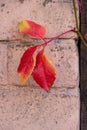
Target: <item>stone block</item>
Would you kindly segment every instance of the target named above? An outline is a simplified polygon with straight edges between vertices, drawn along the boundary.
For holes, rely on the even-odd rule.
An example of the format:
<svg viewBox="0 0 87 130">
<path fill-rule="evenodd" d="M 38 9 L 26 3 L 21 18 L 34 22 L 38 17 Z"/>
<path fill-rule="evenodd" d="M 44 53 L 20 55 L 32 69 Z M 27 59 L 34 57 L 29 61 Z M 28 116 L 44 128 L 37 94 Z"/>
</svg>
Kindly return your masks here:
<svg viewBox="0 0 87 130">
<path fill-rule="evenodd" d="M 8 87 L 7 91 L 3 86 L 3 90 L 0 89 L 0 130 L 59 130 L 79 130 L 79 109 L 80 111 L 79 105 L 80 107 L 79 100 L 79 96 L 72 96 L 68 95 L 64 96 L 59 96 L 57 87 L 55 90 L 53 89 L 50 90 L 49 93 L 46 92 L 36 88 L 34 89 L 32 89 L 28 87 L 23 87 L 8 86 Z"/>
<path fill-rule="evenodd" d="M 6 85 L 7 83 L 7 74 L 8 76 L 7 71 L 7 44 L 3 43 L 0 43 L 0 84 Z"/>
<path fill-rule="evenodd" d="M 63 88 L 64 87 L 69 88 L 78 87 L 79 85 L 79 66 L 78 55 L 78 51 L 77 46 L 74 40 L 57 40 L 52 43 L 49 43 L 46 48 L 45 51 L 46 54 L 53 63 L 55 67 L 56 71 L 56 79 L 54 83 L 53 87 Z M 20 85 L 17 73 L 16 71 L 21 57 L 26 48 L 30 45 L 28 43 L 27 47 L 25 44 L 15 43 L 11 43 L 8 47 L 8 74 L 9 84 L 11 84 Z M 32 78 L 31 77 L 25 85 L 31 86 L 35 86 L 34 87 L 38 86 Z M 26 47 L 23 47 L 24 46 Z"/>
<path fill-rule="evenodd" d="M 21 36 L 18 32 L 18 22 L 24 19 L 28 19 L 36 22 L 39 24 L 43 25 L 46 29 L 47 30 L 46 35 L 47 38 L 52 37 L 59 34 L 71 29 L 75 27 L 75 19 L 73 11 L 73 7 L 72 0 L 52 0 L 15 0 L 17 1 L 3 0 L 5 1 L 0 1 L 0 26 L 1 24 L 0 31 L 0 39 L 4 40 L 5 39 L 18 39 L 22 38 L 22 34 Z M 74 33 L 70 33 L 70 34 L 65 37 L 76 37 L 76 34 Z"/>
</svg>

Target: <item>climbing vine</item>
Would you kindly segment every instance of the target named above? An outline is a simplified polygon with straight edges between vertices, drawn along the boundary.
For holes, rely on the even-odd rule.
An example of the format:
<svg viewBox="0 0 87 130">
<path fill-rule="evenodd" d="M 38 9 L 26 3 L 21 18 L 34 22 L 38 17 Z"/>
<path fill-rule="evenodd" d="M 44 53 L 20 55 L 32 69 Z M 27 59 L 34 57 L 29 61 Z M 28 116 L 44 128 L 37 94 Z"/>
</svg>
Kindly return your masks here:
<svg viewBox="0 0 87 130">
<path fill-rule="evenodd" d="M 44 51 L 46 46 L 54 40 L 61 37 L 62 36 L 68 33 L 72 33 L 73 32 L 77 33 L 80 38 L 81 39 L 83 44 L 87 47 L 87 45 L 84 38 L 79 30 L 78 18 L 77 15 L 76 2 L 78 2 L 79 12 L 83 11 L 82 10 L 82 6 L 80 0 L 71 0 L 73 1 L 74 15 L 75 15 L 76 27 L 69 30 L 63 33 L 51 38 L 50 40 L 46 41 L 44 37 L 45 37 L 46 30 L 45 29 L 43 26 L 36 23 L 32 21 L 28 20 L 22 20 L 18 25 L 19 32 L 22 34 L 30 35 L 32 37 L 42 40 L 43 42 L 42 44 L 38 44 L 34 46 L 29 47 L 24 53 L 20 61 L 20 63 L 17 70 L 20 80 L 20 81 L 23 86 L 31 75 L 36 82 L 36 83 L 40 85 L 40 87 L 47 91 L 48 91 L 50 87 L 51 87 L 54 82 L 56 78 L 56 72 L 55 68 L 50 60 L 45 54 Z"/>
</svg>

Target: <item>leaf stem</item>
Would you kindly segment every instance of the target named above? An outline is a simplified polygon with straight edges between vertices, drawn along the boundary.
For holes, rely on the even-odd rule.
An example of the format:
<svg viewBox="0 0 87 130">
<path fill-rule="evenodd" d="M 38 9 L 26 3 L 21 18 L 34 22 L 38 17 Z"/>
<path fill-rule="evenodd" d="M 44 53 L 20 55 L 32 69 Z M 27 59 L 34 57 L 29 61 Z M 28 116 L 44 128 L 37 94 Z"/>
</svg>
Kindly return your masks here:
<svg viewBox="0 0 87 130">
<path fill-rule="evenodd" d="M 46 42 L 45 42 L 42 44 L 40 45 L 45 46 L 49 43 L 56 39 L 60 38 L 62 36 L 71 32 L 75 32 L 75 28 L 74 28 L 72 29 L 71 29 L 67 31 L 56 36 L 51 38 L 51 39 Z"/>
</svg>

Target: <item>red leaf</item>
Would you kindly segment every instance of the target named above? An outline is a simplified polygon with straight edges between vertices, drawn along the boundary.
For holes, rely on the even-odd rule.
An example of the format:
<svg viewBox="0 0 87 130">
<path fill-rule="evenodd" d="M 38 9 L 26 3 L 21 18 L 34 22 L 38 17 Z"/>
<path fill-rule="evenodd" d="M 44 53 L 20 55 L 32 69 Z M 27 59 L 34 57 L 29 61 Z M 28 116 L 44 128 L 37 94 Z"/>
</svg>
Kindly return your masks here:
<svg viewBox="0 0 87 130">
<path fill-rule="evenodd" d="M 36 58 L 36 66 L 32 74 L 32 75 L 34 79 L 43 89 L 47 91 L 51 86 L 53 83 L 56 77 L 55 69 L 54 68 L 51 62 L 44 54 L 44 49 L 42 49 L 38 54 Z"/>
<path fill-rule="evenodd" d="M 19 32 L 23 34 L 27 34 L 31 36 L 36 38 L 43 39 L 46 31 L 44 27 L 32 21 L 26 20 L 22 20 L 24 21 L 19 22 L 18 26 L 19 30 Z"/>
<path fill-rule="evenodd" d="M 21 84 L 24 84 L 28 78 L 29 78 L 32 73 L 36 63 L 36 59 L 34 55 L 34 53 L 39 45 L 36 46 L 32 47 L 29 47 L 24 53 L 21 59 L 17 72 L 18 72 Z"/>
</svg>

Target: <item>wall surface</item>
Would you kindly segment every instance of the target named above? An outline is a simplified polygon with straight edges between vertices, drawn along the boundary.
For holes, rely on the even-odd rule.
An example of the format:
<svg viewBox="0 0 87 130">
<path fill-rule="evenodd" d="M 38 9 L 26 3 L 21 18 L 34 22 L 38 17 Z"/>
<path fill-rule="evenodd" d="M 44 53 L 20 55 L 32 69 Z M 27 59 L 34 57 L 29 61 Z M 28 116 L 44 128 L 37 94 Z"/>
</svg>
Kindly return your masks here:
<svg viewBox="0 0 87 130">
<path fill-rule="evenodd" d="M 81 68 L 80 67 L 81 71 L 81 75 L 80 80 L 81 80 L 80 85 L 80 90 L 81 96 L 80 94 L 81 100 L 81 130 L 86 130 L 87 128 L 87 75 L 86 77 L 87 73 L 87 68 L 86 70 L 87 62 L 87 56 L 86 58 L 87 53 L 87 49 L 82 43 L 80 47 L 81 53 L 80 60 L 81 58 L 80 62 Z M 81 15 L 81 32 L 84 36 L 87 32 L 87 27 L 86 29 L 87 25 L 87 14 L 86 16 L 87 12 L 86 14 L 87 10 L 87 1 L 85 0 L 83 1 L 81 0 L 82 4 L 83 8 L 84 7 L 82 12 Z"/>
<path fill-rule="evenodd" d="M 78 51 L 77 44 L 78 38 L 76 34 L 72 33 L 65 35 L 59 39 L 55 40 L 50 44 L 46 48 L 45 52 L 52 61 L 56 69 L 57 76 L 55 81 L 51 89 L 47 93 L 39 87 L 31 77 L 23 87 L 20 86 L 19 79 L 16 71 L 21 57 L 23 53 L 28 47 L 32 45 L 36 45 L 37 43 L 43 41 L 38 41 L 27 36 L 19 34 L 17 25 L 19 21 L 25 19 L 29 19 L 38 23 L 44 26 L 47 30 L 45 39 L 47 40 L 52 37 L 75 27 L 75 22 L 73 8 L 72 0 L 14 0 L 0 0 L 0 58 L 0 130 L 79 130 L 79 112 L 80 108 L 79 99 L 79 72 Z"/>
</svg>

